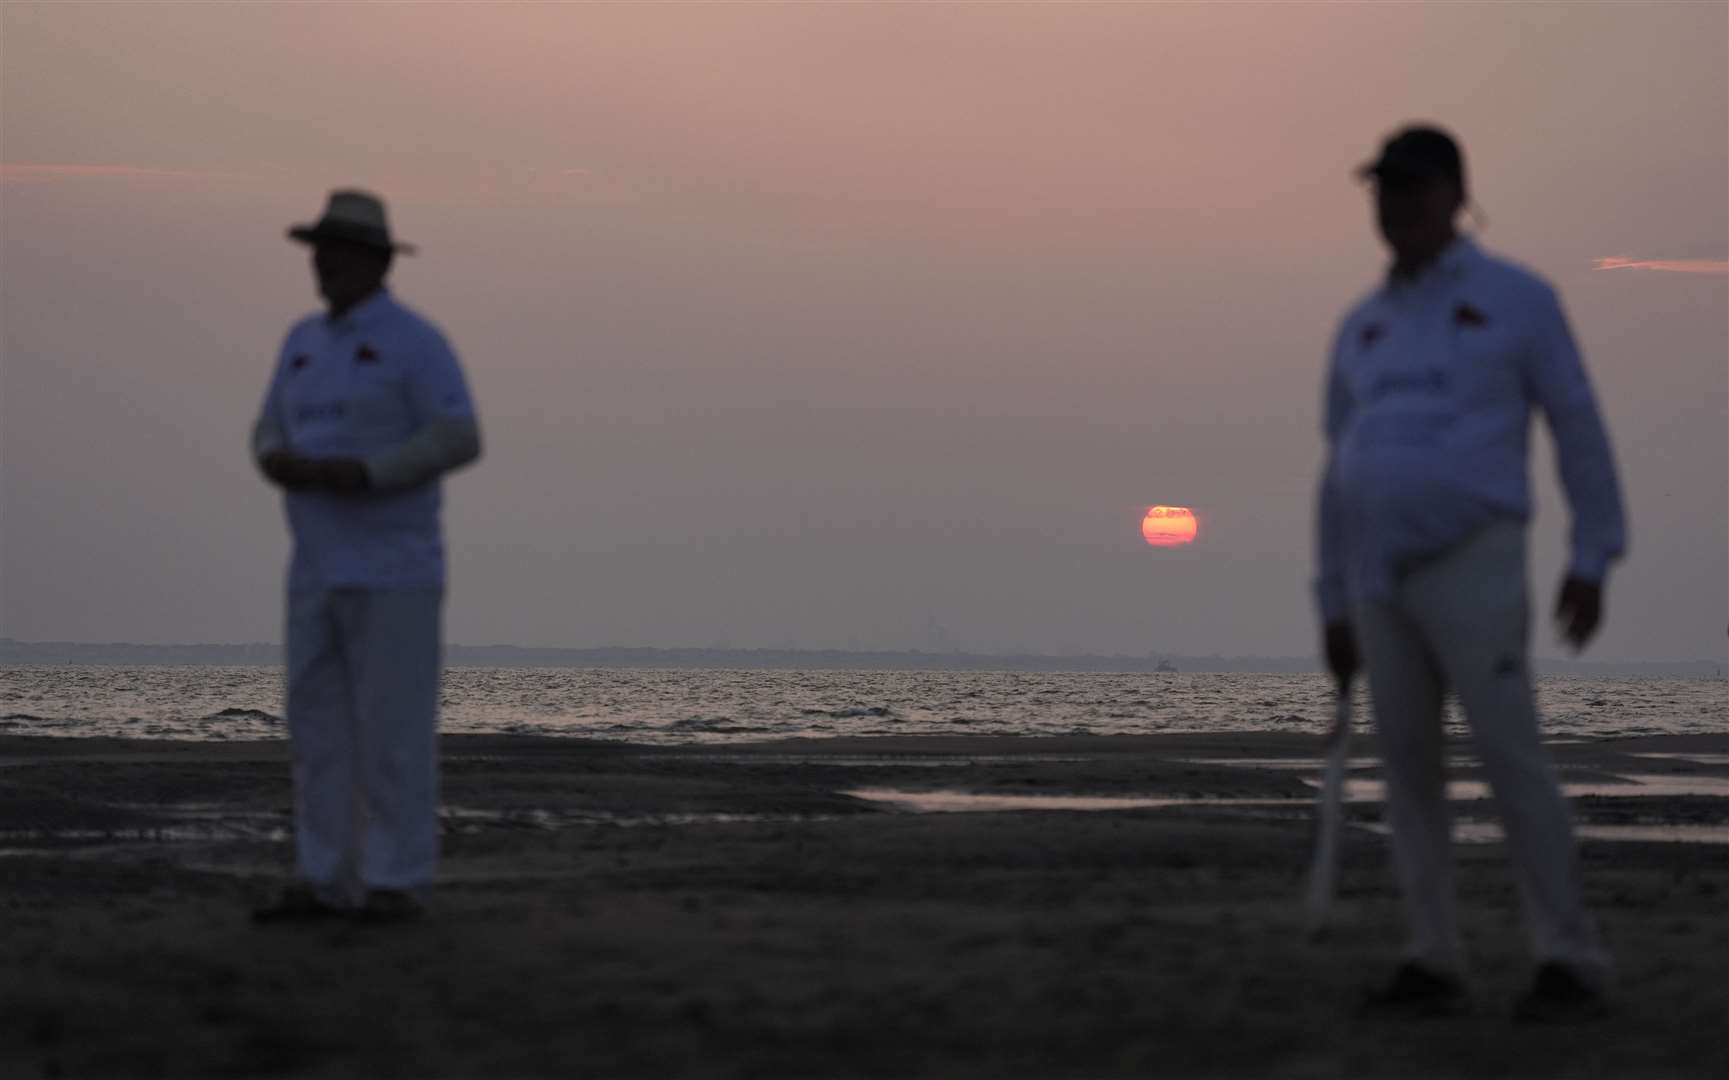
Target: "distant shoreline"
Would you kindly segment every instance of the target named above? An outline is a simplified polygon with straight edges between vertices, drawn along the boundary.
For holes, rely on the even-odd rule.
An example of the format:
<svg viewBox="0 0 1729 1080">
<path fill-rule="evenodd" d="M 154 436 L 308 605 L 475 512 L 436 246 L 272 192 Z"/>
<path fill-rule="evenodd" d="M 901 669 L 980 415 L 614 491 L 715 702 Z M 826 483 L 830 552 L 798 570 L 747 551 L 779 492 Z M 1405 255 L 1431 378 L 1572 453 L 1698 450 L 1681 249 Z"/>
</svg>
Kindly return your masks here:
<svg viewBox="0 0 1729 1080">
<path fill-rule="evenodd" d="M 1317 660 L 1309 657 L 1209 656 L 1151 653 L 1142 656 L 1106 655 L 981 654 L 950 652 L 798 649 L 605 647 L 588 649 L 452 644 L 446 648 L 446 663 L 453 667 L 538 667 L 761 670 L 981 671 L 1152 674 L 1161 672 L 1302 674 L 1320 672 Z M 282 662 L 281 646 L 267 643 L 229 645 L 39 642 L 0 638 L 0 666 L 53 665 L 187 666 L 275 666 Z M 1658 661 L 1575 661 L 1538 657 L 1538 673 L 1555 675 L 1708 678 L 1724 674 L 1722 660 Z"/>
</svg>

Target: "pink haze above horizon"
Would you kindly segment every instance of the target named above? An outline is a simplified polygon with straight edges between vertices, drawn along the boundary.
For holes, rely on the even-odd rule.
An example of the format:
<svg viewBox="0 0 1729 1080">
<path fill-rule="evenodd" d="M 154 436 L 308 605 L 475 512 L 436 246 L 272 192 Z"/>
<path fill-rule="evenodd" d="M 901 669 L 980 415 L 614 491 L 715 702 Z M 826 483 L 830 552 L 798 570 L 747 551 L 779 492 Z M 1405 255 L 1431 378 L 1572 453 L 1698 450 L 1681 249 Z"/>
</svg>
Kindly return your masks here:
<svg viewBox="0 0 1729 1080">
<path fill-rule="evenodd" d="M 1633 555 L 1613 576 L 1599 657 L 1722 657 L 1729 549 L 1729 6 L 1655 5 L 738 5 L 682 6 L 5 5 L 0 11 L 0 635 L 36 640 L 275 641 L 286 539 L 278 505 L 246 461 L 245 437 L 281 334 L 315 304 L 305 257 L 282 230 L 315 216 L 329 187 L 359 183 L 385 194 L 398 232 L 422 251 L 397 266 L 395 291 L 446 328 L 464 358 L 482 410 L 488 458 L 447 485 L 450 641 L 536 645 L 789 646 L 1063 652 L 1289 654 L 1312 650 L 1311 532 L 1321 370 L 1337 316 L 1383 269 L 1367 201 L 1350 174 L 1399 123 L 1434 119 L 1460 134 L 1488 246 L 1539 270 L 1560 288 L 1603 399 L 1628 491 Z M 1544 438 L 1536 438 L 1533 579 L 1541 611 L 1562 568 L 1566 516 Z M 1206 540 L 1165 559 L 1132 531 L 1148 507 L 1173 497 L 1205 509 Z"/>
</svg>

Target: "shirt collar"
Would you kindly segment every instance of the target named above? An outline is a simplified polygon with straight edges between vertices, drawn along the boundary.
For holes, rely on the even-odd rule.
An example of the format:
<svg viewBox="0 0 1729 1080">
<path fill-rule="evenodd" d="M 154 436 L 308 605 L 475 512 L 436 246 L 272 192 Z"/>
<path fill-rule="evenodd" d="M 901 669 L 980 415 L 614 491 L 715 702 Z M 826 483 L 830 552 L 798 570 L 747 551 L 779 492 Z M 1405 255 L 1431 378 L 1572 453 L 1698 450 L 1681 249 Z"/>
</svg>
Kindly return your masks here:
<svg viewBox="0 0 1729 1080">
<path fill-rule="evenodd" d="M 1387 273 L 1385 285 L 1389 288 L 1407 287 L 1437 279 L 1456 280 L 1463 275 L 1479 254 L 1479 250 L 1470 238 L 1462 234 L 1457 236 L 1437 257 L 1410 278 L 1402 279 L 1395 276 L 1390 266 Z"/>
<path fill-rule="evenodd" d="M 387 288 L 382 287 L 336 319 L 326 318 L 327 325 L 334 331 L 343 332 L 356 329 L 375 318 L 393 303 Z"/>
</svg>

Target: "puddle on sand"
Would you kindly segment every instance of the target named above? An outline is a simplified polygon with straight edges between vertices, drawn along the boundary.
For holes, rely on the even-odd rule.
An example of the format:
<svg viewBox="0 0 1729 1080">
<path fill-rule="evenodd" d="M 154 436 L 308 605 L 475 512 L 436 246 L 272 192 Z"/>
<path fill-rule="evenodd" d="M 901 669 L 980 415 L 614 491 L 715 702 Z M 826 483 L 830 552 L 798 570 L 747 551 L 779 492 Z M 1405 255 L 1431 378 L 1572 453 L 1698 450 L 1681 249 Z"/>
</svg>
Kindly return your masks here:
<svg viewBox="0 0 1729 1080">
<path fill-rule="evenodd" d="M 876 755 L 767 754 L 704 754 L 661 754 L 657 760 L 689 760 L 713 763 L 744 765 L 815 765 L 852 768 L 901 767 L 962 767 L 997 764 L 1076 764 L 1090 760 L 1086 757 L 1047 755 Z"/>
<path fill-rule="evenodd" d="M 1299 771 L 1304 770 L 1318 772 L 1324 763 L 1319 759 L 1308 757 L 1264 757 L 1260 758 L 1194 758 L 1174 759 L 1182 763 L 1215 766 Z M 1729 754 L 1652 752 L 1628 755 L 1633 757 L 1673 761 L 1703 766 L 1729 766 Z M 1383 767 L 1382 759 L 1374 756 L 1360 756 L 1348 758 L 1347 769 L 1358 770 Z M 1446 764 L 1447 769 L 1470 769 L 1480 767 L 1480 760 L 1470 756 L 1448 757 Z M 1636 779 L 1628 778 L 1633 782 L 1656 781 L 1653 777 L 1640 776 Z"/>
<path fill-rule="evenodd" d="M 0 841 L 42 843 L 44 847 L 17 850 L 50 851 L 54 845 L 69 845 L 208 842 L 245 840 L 283 842 L 291 835 L 281 816 L 236 814 L 227 818 L 168 822 L 157 824 L 96 829 L 61 829 L 47 828 L 0 830 Z"/>
<path fill-rule="evenodd" d="M 919 813 L 961 812 L 1046 811 L 1106 811 L 1130 809 L 1206 806 L 1224 808 L 1277 806 L 1303 808 L 1312 806 L 1312 800 L 1303 799 L 1041 795 L 997 795 L 947 791 L 924 792 L 889 789 L 857 789 L 841 793 Z M 1595 825 L 1583 824 L 1574 827 L 1579 839 L 1609 841 L 1729 844 L 1729 824 L 1672 824 Z M 1453 836 L 1458 843 L 1489 844 L 1503 842 L 1505 835 L 1497 822 L 1454 821 Z M 1351 825 L 1385 837 L 1390 828 L 1383 822 L 1355 822 Z"/>
<path fill-rule="evenodd" d="M 1729 766 L 1729 753 L 1650 752 L 1640 752 L 1630 755 L 1635 757 L 1679 761 L 1700 765 Z"/>
<path fill-rule="evenodd" d="M 864 788 L 841 791 L 844 795 L 918 812 L 984 812 L 1030 810 L 1069 811 L 1100 811 L 1191 806 L 1239 807 L 1250 806 L 1311 806 L 1313 799 L 1284 797 L 1246 798 L 1194 796 L 1102 796 L 1047 794 L 998 794 L 957 791 L 923 791 L 886 788 Z M 1569 798 L 1594 796 L 1645 798 L 1671 796 L 1697 796 L 1729 798 L 1729 778 L 1629 774 L 1615 782 L 1564 783 L 1564 793 Z M 1384 780 L 1348 777 L 1343 791 L 1347 802 L 1376 803 L 1386 800 L 1386 785 Z M 1490 784 L 1479 780 L 1454 780 L 1447 783 L 1447 798 L 1460 802 L 1491 798 Z M 1304 778 L 1307 785 L 1318 787 L 1318 779 Z"/>
<path fill-rule="evenodd" d="M 1322 768 L 1323 763 L 1320 759 L 1307 757 L 1246 758 L 1189 758 L 1175 759 L 1178 763 L 1224 767 L 1235 767 L 1280 770 L 1304 770 L 1317 771 Z M 1378 768 L 1382 763 L 1377 756 L 1350 757 L 1346 762 L 1349 769 Z M 1448 767 L 1470 764 L 1466 761 L 1451 760 Z"/>
<path fill-rule="evenodd" d="M 441 820 L 448 830 L 470 833 L 491 827 L 515 828 L 548 831 L 575 826 L 600 825 L 627 826 L 686 825 L 724 823 L 827 820 L 827 815 L 710 812 L 681 812 L 646 814 L 628 814 L 596 810 L 560 810 L 531 809 L 493 810 L 446 806 L 441 812 Z"/>
<path fill-rule="evenodd" d="M 1308 806 L 1311 800 L 1283 798 L 1216 798 L 1185 796 L 1117 796 L 984 794 L 950 791 L 914 791 L 880 788 L 844 790 L 844 795 L 869 801 L 884 803 L 915 812 L 985 812 L 1031 810 L 1067 811 L 1103 811 L 1202 805 L 1222 807 L 1257 806 Z"/>
<path fill-rule="evenodd" d="M 1729 778 L 1719 777 L 1630 774 L 1613 781 L 1563 783 L 1563 792 L 1568 798 L 1587 797 L 1643 798 L 1673 796 L 1697 796 L 1729 798 Z M 1386 800 L 1386 784 L 1383 779 L 1347 778 L 1344 787 L 1345 799 L 1352 802 L 1381 802 Z M 1449 800 L 1467 801 L 1491 798 L 1491 786 L 1483 780 L 1449 780 L 1446 787 Z M 1306 778 L 1305 783 L 1318 787 L 1318 781 Z"/>
<path fill-rule="evenodd" d="M 1595 825 L 1581 824 L 1574 827 L 1575 835 L 1582 840 L 1599 840 L 1606 841 L 1729 844 L 1729 826 L 1697 824 L 1651 825 Z M 1506 836 L 1498 822 L 1458 821 L 1453 824 L 1453 841 L 1468 844 L 1490 844 L 1502 842 Z M 1382 836 L 1390 836 L 1390 827 L 1384 823 L 1352 823 L 1357 827 Z"/>
<path fill-rule="evenodd" d="M 287 843 L 292 836 L 290 823 L 285 813 L 222 811 L 198 803 L 175 808 L 175 818 L 148 824 L 98 829 L 77 828 L 0 829 L 0 850 L 0 857 L 65 852 L 89 855 L 120 852 L 144 845 L 178 845 L 240 841 Z M 473 834 L 496 828 L 548 831 L 581 826 L 678 826 L 750 822 L 827 820 L 833 815 L 700 812 L 629 814 L 592 810 L 557 811 L 532 808 L 497 810 L 445 806 L 440 812 L 440 825 L 446 833 Z"/>
</svg>

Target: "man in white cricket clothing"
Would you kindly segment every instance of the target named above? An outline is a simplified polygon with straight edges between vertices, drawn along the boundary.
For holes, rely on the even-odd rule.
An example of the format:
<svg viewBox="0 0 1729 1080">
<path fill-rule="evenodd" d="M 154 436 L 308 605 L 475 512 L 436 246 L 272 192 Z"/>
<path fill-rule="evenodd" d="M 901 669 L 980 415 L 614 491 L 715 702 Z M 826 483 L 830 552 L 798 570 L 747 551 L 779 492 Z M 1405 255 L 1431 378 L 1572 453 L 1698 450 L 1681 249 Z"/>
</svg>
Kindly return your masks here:
<svg viewBox="0 0 1729 1080">
<path fill-rule="evenodd" d="M 328 311 L 298 321 L 285 339 L 253 434 L 252 453 L 265 478 L 282 489 L 294 547 L 287 583 L 287 716 L 293 752 L 297 881 L 253 916 L 262 923 L 347 917 L 390 923 L 421 917 L 420 893 L 432 882 L 438 855 L 437 720 L 445 565 L 440 522 L 441 476 L 479 457 L 480 441 L 475 409 L 456 357 L 437 327 L 393 298 L 384 284 L 395 254 L 413 250 L 392 240 L 382 201 L 368 192 L 338 189 L 317 222 L 289 229 L 291 239 L 310 246 L 317 285 Z"/>
<path fill-rule="evenodd" d="M 1515 1011 L 1520 1018 L 1566 1020 L 1597 1015 L 1605 1006 L 1611 964 L 1583 904 L 1576 847 L 1568 810 L 1540 735 L 1529 668 L 1525 531 L 1531 507 L 1526 463 L 1532 413 L 1541 410 L 1553 435 L 1561 477 L 1572 511 L 1571 558 L 1554 607 L 1564 638 L 1581 649 L 1598 627 L 1606 570 L 1626 547 L 1622 505 L 1610 445 L 1582 362 L 1555 292 L 1533 273 L 1486 253 L 1454 228 L 1467 196 L 1463 160 L 1455 140 L 1439 129 L 1419 125 L 1394 134 L 1361 173 L 1374 187 L 1379 227 L 1394 256 L 1388 276 L 1346 315 L 1335 338 L 1325 398 L 1325 433 L 1331 450 L 1318 497 L 1319 597 L 1329 667 L 1347 687 L 1363 651 L 1386 778 L 1395 863 L 1412 935 L 1406 959 L 1367 1003 L 1371 1011 L 1427 1014 L 1463 1011 L 1469 1003 L 1455 901 L 1441 709 L 1444 689 L 1456 691 L 1503 822 L 1537 968 Z"/>
</svg>

